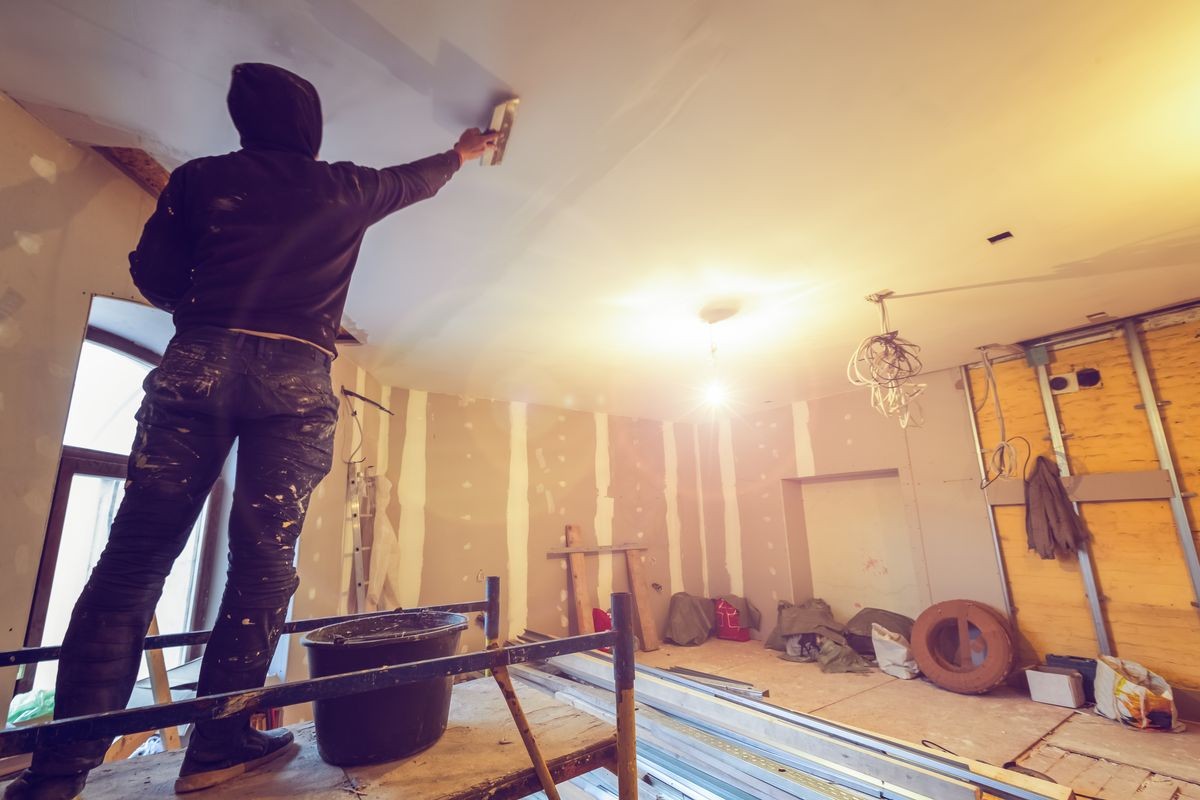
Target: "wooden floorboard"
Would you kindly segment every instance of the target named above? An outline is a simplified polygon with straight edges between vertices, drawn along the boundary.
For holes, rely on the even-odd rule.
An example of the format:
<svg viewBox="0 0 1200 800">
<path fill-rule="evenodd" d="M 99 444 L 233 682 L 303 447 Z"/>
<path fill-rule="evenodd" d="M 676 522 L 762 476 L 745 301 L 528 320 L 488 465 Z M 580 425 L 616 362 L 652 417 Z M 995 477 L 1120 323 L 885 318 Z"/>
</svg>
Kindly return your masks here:
<svg viewBox="0 0 1200 800">
<path fill-rule="evenodd" d="M 666 670 L 673 666 L 683 666 L 753 683 L 770 689 L 770 701 L 794 710 L 809 713 L 857 694 L 897 680 L 881 672 L 866 674 L 823 674 L 816 664 L 803 664 L 780 659 L 775 651 L 765 650 L 759 642 L 734 642 L 714 639 L 698 647 L 685 647 L 665 641 L 657 652 L 637 654 L 638 663 Z"/>
<path fill-rule="evenodd" d="M 1143 768 L 1151 772 L 1172 777 L 1189 783 L 1200 783 L 1200 728 L 1194 725 L 1187 731 L 1180 733 L 1142 731 L 1123 727 L 1117 723 L 1089 713 L 1077 714 L 1047 737 L 1048 742 L 1061 748 Z"/>
</svg>

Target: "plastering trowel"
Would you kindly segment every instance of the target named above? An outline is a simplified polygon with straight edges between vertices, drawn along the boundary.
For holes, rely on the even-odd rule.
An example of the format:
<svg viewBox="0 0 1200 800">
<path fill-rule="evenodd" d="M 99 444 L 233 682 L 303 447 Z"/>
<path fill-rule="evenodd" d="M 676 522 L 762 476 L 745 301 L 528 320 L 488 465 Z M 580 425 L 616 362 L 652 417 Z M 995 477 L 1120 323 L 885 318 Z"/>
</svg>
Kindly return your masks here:
<svg viewBox="0 0 1200 800">
<path fill-rule="evenodd" d="M 489 126 L 489 130 L 498 132 L 498 138 L 495 148 L 482 157 L 481 164 L 487 166 L 499 165 L 502 161 L 519 102 L 519 98 L 513 98 L 495 106 Z"/>
</svg>

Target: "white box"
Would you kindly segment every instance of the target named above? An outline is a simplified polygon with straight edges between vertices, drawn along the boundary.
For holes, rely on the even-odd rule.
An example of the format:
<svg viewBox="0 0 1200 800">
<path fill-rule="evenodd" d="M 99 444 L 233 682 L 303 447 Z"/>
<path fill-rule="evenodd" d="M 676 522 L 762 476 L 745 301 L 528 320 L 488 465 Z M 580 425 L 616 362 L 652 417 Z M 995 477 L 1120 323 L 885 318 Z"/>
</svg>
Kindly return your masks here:
<svg viewBox="0 0 1200 800">
<path fill-rule="evenodd" d="M 1083 676 L 1076 670 L 1046 666 L 1037 666 L 1025 671 L 1032 699 L 1038 702 L 1072 708 L 1081 707 L 1084 703 Z"/>
</svg>

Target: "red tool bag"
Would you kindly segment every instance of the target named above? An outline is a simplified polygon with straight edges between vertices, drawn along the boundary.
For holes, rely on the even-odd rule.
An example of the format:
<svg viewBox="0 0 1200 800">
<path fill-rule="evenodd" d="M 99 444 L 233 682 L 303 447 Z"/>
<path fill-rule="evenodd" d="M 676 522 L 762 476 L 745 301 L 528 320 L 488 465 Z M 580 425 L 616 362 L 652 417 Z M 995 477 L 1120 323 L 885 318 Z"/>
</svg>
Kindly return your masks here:
<svg viewBox="0 0 1200 800">
<path fill-rule="evenodd" d="M 735 607 L 724 600 L 719 599 L 714 602 L 717 626 L 717 638 L 744 642 L 750 639 L 750 629 L 740 626 L 740 616 L 738 611 Z"/>
<path fill-rule="evenodd" d="M 592 608 L 592 614 L 594 631 L 598 633 L 609 631 L 612 627 L 611 620 L 611 616 L 608 612 L 598 608 Z M 601 652 L 610 653 L 612 648 L 601 648 Z"/>
</svg>

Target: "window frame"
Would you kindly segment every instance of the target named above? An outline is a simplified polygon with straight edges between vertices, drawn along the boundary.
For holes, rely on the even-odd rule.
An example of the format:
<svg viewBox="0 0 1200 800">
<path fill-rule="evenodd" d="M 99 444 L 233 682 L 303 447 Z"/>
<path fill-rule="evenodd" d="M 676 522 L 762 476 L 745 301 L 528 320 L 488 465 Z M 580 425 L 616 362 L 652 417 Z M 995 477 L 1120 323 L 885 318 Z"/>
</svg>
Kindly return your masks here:
<svg viewBox="0 0 1200 800">
<path fill-rule="evenodd" d="M 26 647 L 41 646 L 61 541 L 71 486 L 76 475 L 127 479 L 129 455 L 63 444 L 24 641 Z M 191 606 L 186 612 L 189 630 L 194 630 L 204 625 L 209 596 L 208 588 L 215 565 L 214 543 L 219 540 L 219 528 L 222 523 L 212 511 L 221 506 L 219 501 L 225 490 L 225 480 L 222 475 L 206 500 L 209 510 L 198 549 Z M 121 335 L 90 325 L 86 329 L 84 340 L 107 348 L 155 368 L 160 365 L 163 356 Z M 37 664 L 30 664 L 25 667 L 14 687 L 14 695 L 32 690 Z M 202 646 L 189 646 L 187 659 L 198 657 Z"/>
</svg>

